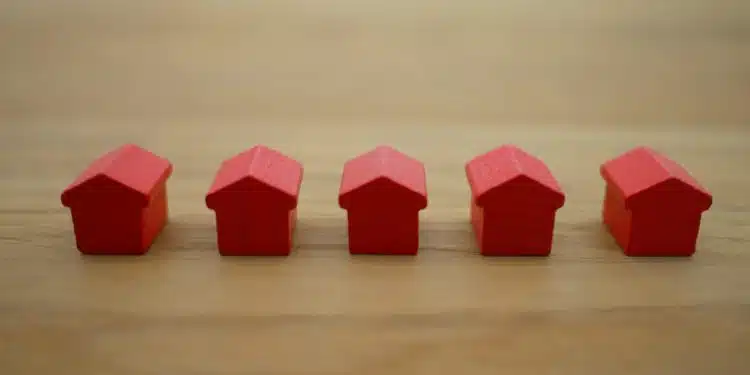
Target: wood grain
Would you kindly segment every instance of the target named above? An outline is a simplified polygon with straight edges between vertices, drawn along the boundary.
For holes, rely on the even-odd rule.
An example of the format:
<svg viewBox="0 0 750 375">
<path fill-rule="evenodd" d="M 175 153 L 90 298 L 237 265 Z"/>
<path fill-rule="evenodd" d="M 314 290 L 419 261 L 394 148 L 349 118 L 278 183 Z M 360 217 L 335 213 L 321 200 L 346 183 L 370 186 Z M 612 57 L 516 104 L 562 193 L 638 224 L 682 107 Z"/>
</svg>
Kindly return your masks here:
<svg viewBox="0 0 750 375">
<path fill-rule="evenodd" d="M 459 374 L 746 374 L 750 369 L 750 180 L 744 172 L 750 159 L 748 90 L 750 74 L 750 12 L 746 1 L 657 0 L 649 1 L 574 0 L 565 2 L 495 1 L 316 1 L 197 2 L 72 0 L 60 6 L 38 0 L 11 0 L 0 13 L 0 303 L 0 374 Z M 599 224 L 603 184 L 598 174 L 599 163 L 638 144 L 652 145 L 680 161 L 715 194 L 715 204 L 704 217 L 697 255 L 691 259 L 633 259 L 624 257 Z M 136 258 L 84 258 L 75 251 L 69 215 L 58 202 L 61 190 L 95 156 L 124 142 L 135 142 L 171 159 L 176 166 L 169 188 L 171 222 L 148 255 Z M 558 217 L 553 254 L 549 259 L 486 259 L 478 256 L 468 225 L 468 191 L 462 163 L 499 143 L 514 143 L 547 160 L 569 196 Z M 221 259 L 215 249 L 214 221 L 202 199 L 221 160 L 257 142 L 278 148 L 305 162 L 295 253 L 286 259 Z M 380 143 L 389 143 L 426 162 L 430 205 L 422 215 L 421 254 L 416 258 L 348 257 L 343 213 L 335 204 L 343 160 Z"/>
</svg>

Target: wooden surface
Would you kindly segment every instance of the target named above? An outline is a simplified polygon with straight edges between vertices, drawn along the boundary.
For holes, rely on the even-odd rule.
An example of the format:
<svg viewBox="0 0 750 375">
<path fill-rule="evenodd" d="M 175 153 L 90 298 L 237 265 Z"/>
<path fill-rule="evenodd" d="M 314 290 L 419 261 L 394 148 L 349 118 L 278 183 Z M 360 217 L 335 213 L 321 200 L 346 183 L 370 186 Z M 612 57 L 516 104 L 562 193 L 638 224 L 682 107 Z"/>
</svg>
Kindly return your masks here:
<svg viewBox="0 0 750 375">
<path fill-rule="evenodd" d="M 279 1 L 234 2 L 82 1 L 7 0 L 0 17 L 0 374 L 518 374 L 747 374 L 750 370 L 750 216 L 749 181 L 750 14 L 747 1 L 646 0 L 498 1 Z M 652 144 L 681 162 L 715 194 L 715 205 L 704 217 L 697 256 L 691 259 L 626 259 L 601 228 L 599 214 L 603 188 L 597 169 L 602 161 L 638 144 Z M 58 202 L 61 189 L 97 155 L 124 142 L 136 142 L 174 161 L 176 171 L 170 181 L 171 223 L 148 255 L 140 258 L 86 258 L 75 251 L 69 215 Z M 477 255 L 467 223 L 468 188 L 461 167 L 472 156 L 504 142 L 515 143 L 547 160 L 569 196 L 558 217 L 553 255 L 548 259 L 484 259 Z M 276 147 L 306 163 L 295 252 L 288 259 L 222 259 L 216 254 L 213 218 L 202 200 L 220 160 L 257 142 Z M 342 161 L 379 143 L 390 143 L 426 162 L 431 206 L 422 214 L 422 250 L 417 258 L 348 257 L 343 214 L 335 205 Z"/>
</svg>

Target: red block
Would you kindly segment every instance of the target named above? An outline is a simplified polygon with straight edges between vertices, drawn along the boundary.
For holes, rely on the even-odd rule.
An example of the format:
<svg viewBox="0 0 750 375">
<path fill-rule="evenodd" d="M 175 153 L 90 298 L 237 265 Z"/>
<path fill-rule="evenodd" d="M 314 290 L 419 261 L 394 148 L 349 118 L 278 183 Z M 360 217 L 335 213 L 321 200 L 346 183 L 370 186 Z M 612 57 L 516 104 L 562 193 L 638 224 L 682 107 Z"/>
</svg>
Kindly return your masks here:
<svg viewBox="0 0 750 375">
<path fill-rule="evenodd" d="M 388 146 L 379 146 L 373 150 L 348 161 L 344 166 L 339 195 L 339 206 L 347 211 L 348 221 L 349 246 L 350 254 L 417 255 L 419 246 L 419 212 L 427 207 L 426 172 L 422 163 Z"/>
<path fill-rule="evenodd" d="M 135 145 L 125 145 L 98 158 L 64 190 L 61 196 L 62 204 L 71 210 L 77 246 L 83 254 L 140 255 L 146 253 L 155 239 L 166 224 L 168 212 L 166 182 L 172 173 L 173 167 L 169 161 Z"/>
<path fill-rule="evenodd" d="M 218 249 L 221 255 L 230 256 L 250 255 L 255 256 L 286 256 L 290 254 L 297 214 L 297 205 L 303 174 L 303 167 L 299 162 L 275 150 L 261 145 L 257 145 L 223 162 L 205 199 L 207 207 L 215 212 L 216 220 Z"/>
<path fill-rule="evenodd" d="M 603 221 L 618 244 L 627 256 L 692 256 L 695 251 L 702 213 L 710 208 L 712 201 L 712 195 L 694 179 L 684 168 L 674 161 L 648 147 L 637 147 L 603 164 L 599 170 L 606 183 L 606 188 L 603 206 Z"/>
<path fill-rule="evenodd" d="M 543 161 L 512 145 L 505 145 L 478 156 L 467 163 L 465 167 L 466 175 L 471 189 L 470 216 L 481 255 L 492 256 L 548 256 L 551 251 L 556 212 L 565 204 L 565 196 L 557 181 Z"/>
</svg>

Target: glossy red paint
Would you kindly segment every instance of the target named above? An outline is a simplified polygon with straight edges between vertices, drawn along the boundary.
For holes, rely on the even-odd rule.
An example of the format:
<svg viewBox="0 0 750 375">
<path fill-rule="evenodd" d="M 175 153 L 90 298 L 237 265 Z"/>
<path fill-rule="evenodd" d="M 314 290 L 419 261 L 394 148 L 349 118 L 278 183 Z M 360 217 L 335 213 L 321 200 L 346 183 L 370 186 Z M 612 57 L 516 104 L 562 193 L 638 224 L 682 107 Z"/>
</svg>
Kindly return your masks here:
<svg viewBox="0 0 750 375">
<path fill-rule="evenodd" d="M 64 206 L 70 208 L 73 221 L 77 247 L 83 254 L 140 255 L 146 253 L 168 221 L 168 211 L 166 182 L 174 169 L 169 161 L 135 145 L 128 144 L 107 153 L 97 159 L 74 180 L 62 193 L 61 200 Z"/>
<path fill-rule="evenodd" d="M 349 249 L 351 254 L 417 255 L 419 247 L 419 212 L 427 207 L 428 203 L 425 168 L 421 162 L 389 146 L 379 146 L 373 150 L 347 161 L 344 167 L 339 193 L 339 206 L 347 211 L 348 221 Z"/>
<path fill-rule="evenodd" d="M 565 204 L 565 195 L 557 181 L 543 161 L 514 145 L 504 145 L 474 158 L 466 164 L 465 171 L 471 190 L 470 215 L 478 246 L 482 255 L 493 256 L 548 256 L 551 251 L 556 212 Z"/>
<path fill-rule="evenodd" d="M 217 232 L 218 251 L 223 255 L 285 256 L 290 254 L 297 214 L 297 204 L 303 176 L 303 166 L 297 161 L 271 148 L 261 145 L 257 145 L 223 162 L 205 199 L 207 207 L 215 211 Z"/>
<path fill-rule="evenodd" d="M 695 252 L 702 214 L 712 206 L 712 195 L 678 163 L 649 147 L 637 147 L 603 164 L 599 170 L 606 183 L 606 187 L 602 213 L 603 221 L 617 243 L 627 256 L 692 256 Z"/>
</svg>

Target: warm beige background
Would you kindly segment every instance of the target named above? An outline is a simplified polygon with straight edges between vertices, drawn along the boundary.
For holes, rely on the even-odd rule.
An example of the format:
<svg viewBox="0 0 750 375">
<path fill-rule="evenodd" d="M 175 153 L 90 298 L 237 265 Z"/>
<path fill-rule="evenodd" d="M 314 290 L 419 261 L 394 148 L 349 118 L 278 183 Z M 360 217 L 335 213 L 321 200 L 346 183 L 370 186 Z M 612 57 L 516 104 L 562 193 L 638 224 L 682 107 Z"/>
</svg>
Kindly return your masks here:
<svg viewBox="0 0 750 375">
<path fill-rule="evenodd" d="M 750 161 L 750 3 L 745 0 L 579 0 L 557 1 L 501 0 L 316 0 L 219 1 L 5 0 L 0 7 L 0 369 L 1 374 L 499 374 L 747 374 L 750 370 L 750 225 L 747 166 Z M 685 164 L 715 195 L 715 204 L 704 220 L 698 254 L 692 259 L 625 259 L 600 227 L 598 214 L 603 185 L 597 173 L 599 163 L 637 144 L 652 144 Z M 170 184 L 172 222 L 149 255 L 141 258 L 82 258 L 74 248 L 69 216 L 59 203 L 59 191 L 94 157 L 124 142 L 136 142 L 174 161 L 176 170 Z M 467 223 L 468 190 L 461 165 L 471 156 L 505 142 L 513 142 L 546 159 L 569 195 L 559 215 L 554 253 L 549 259 L 483 259 L 476 254 Z M 257 142 L 276 147 L 306 163 L 296 250 L 288 259 L 220 259 L 214 249 L 213 218 L 202 202 L 219 161 Z M 379 143 L 389 143 L 423 160 L 428 168 L 430 207 L 423 213 L 423 252 L 414 260 L 347 256 L 343 214 L 335 205 L 342 161 Z"/>
</svg>

